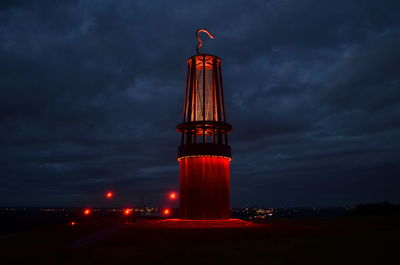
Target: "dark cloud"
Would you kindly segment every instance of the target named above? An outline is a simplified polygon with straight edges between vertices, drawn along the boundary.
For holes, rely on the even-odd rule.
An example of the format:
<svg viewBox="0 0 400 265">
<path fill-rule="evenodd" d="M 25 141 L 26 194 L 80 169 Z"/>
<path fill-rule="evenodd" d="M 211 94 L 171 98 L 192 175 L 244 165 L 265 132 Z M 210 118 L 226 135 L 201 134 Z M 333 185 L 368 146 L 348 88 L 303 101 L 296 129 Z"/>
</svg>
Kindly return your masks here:
<svg viewBox="0 0 400 265">
<path fill-rule="evenodd" d="M 115 189 L 119 194 L 117 204 L 162 204 L 164 192 L 178 187 L 178 167 L 175 158 L 179 137 L 174 128 L 181 118 L 186 59 L 195 53 L 195 29 L 206 27 L 218 37 L 214 40 L 205 39 L 203 50 L 222 57 L 228 118 L 235 128 L 230 138 L 234 154 L 232 165 L 232 206 L 258 205 L 269 206 L 310 206 L 347 205 L 360 202 L 388 200 L 400 203 L 400 198 L 395 188 L 399 186 L 400 129 L 398 119 L 400 112 L 400 22 L 398 1 L 306 1 L 277 0 L 267 1 L 161 1 L 157 3 L 142 1 L 1 1 L 0 10 L 0 205 L 66 205 L 101 204 L 96 196 L 107 189 Z"/>
</svg>

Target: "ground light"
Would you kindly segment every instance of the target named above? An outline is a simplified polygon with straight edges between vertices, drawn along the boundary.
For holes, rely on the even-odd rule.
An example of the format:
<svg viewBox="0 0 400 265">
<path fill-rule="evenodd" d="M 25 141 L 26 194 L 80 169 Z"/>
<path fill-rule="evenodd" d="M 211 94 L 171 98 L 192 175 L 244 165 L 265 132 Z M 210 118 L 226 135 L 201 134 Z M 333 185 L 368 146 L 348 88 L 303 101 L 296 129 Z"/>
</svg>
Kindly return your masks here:
<svg viewBox="0 0 400 265">
<path fill-rule="evenodd" d="M 171 211 L 169 210 L 171 209 L 164 209 L 163 212 L 164 215 L 169 215 Z"/>
<path fill-rule="evenodd" d="M 130 215 L 132 211 L 131 209 L 124 209 L 123 212 L 124 215 Z"/>
<path fill-rule="evenodd" d="M 177 199 L 177 194 L 175 192 L 171 192 L 170 194 L 169 192 L 169 199 L 173 200 Z"/>
<path fill-rule="evenodd" d="M 91 210 L 89 209 L 85 209 L 83 213 L 85 214 L 83 215 L 90 215 L 91 214 Z"/>
</svg>

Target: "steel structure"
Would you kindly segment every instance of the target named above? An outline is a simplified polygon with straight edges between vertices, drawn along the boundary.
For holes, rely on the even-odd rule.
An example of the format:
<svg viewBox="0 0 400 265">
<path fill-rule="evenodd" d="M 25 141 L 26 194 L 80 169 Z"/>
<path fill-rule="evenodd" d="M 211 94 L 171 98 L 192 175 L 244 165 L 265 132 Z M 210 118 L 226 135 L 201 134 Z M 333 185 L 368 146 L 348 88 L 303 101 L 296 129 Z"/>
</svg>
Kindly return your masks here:
<svg viewBox="0 0 400 265">
<path fill-rule="evenodd" d="M 228 143 L 228 133 L 233 127 L 226 122 L 226 118 L 221 67 L 221 59 L 216 56 L 207 54 L 201 54 L 198 49 L 203 45 L 199 35 L 202 31 L 212 38 L 216 38 L 206 30 L 202 29 L 195 32 L 199 43 L 196 48 L 197 55 L 190 57 L 187 62 L 188 68 L 187 73 L 184 105 L 183 122 L 176 127 L 181 134 L 181 143 L 178 149 L 178 159 L 180 167 L 180 214 L 182 219 L 191 220 L 217 220 L 230 218 L 230 200 L 229 196 L 230 182 L 230 171 L 231 149 Z"/>
</svg>

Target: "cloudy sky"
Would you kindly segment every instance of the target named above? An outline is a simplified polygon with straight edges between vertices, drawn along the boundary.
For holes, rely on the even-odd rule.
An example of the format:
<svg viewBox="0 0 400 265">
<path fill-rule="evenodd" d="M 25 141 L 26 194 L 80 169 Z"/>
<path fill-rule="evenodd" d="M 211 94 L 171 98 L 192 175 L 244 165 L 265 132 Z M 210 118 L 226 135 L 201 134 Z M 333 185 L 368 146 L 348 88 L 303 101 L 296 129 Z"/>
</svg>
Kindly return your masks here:
<svg viewBox="0 0 400 265">
<path fill-rule="evenodd" d="M 233 207 L 252 206 L 278 207 L 305 206 L 341 206 L 388 200 L 400 204 L 400 1 L 355 0 L 331 1 L 312 0 L 208 1 L 91 1 L 2 1 L 0 5 L 0 206 L 103 206 L 102 193 L 111 188 L 117 193 L 116 205 L 165 205 L 165 192 L 178 188 L 178 165 L 175 154 L 180 137 L 175 128 L 182 116 L 186 59 L 195 53 L 195 31 L 199 28 L 206 28 L 217 37 L 213 41 L 203 35 L 204 45 L 201 51 L 217 55 L 222 59 L 228 120 L 234 127 L 231 137 L 233 156 L 231 171 L 231 194 Z"/>
</svg>

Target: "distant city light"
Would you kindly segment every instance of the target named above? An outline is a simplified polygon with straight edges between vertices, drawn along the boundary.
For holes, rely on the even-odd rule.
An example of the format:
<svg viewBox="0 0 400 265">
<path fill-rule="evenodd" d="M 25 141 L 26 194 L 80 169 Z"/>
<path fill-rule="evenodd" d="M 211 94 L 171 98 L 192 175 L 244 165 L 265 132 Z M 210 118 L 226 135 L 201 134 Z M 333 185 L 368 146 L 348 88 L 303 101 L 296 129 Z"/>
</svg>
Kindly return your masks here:
<svg viewBox="0 0 400 265">
<path fill-rule="evenodd" d="M 113 192 L 107 192 L 106 194 L 106 198 L 109 199 L 111 199 L 113 196 L 114 195 Z"/>
<path fill-rule="evenodd" d="M 90 215 L 91 214 L 91 210 L 89 209 L 85 209 L 84 211 L 84 215 Z"/>
<path fill-rule="evenodd" d="M 177 194 L 175 192 L 171 192 L 169 195 L 169 197 L 171 200 L 175 200 L 177 198 Z"/>
<path fill-rule="evenodd" d="M 170 213 L 170 209 L 164 209 L 163 214 L 165 215 L 169 215 Z"/>
</svg>

